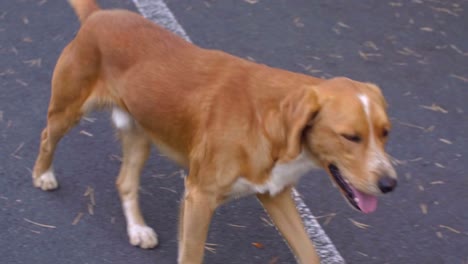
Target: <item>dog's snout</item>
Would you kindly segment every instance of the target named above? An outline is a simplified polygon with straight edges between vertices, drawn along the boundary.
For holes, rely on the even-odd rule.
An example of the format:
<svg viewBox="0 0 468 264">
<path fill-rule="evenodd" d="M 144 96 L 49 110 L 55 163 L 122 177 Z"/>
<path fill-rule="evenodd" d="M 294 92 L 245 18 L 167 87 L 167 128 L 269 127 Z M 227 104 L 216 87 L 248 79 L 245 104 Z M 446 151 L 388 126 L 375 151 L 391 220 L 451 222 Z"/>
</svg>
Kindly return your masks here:
<svg viewBox="0 0 468 264">
<path fill-rule="evenodd" d="M 382 193 L 387 193 L 393 191 L 397 185 L 397 180 L 393 178 L 388 176 L 383 176 L 378 182 L 378 186 Z"/>
</svg>

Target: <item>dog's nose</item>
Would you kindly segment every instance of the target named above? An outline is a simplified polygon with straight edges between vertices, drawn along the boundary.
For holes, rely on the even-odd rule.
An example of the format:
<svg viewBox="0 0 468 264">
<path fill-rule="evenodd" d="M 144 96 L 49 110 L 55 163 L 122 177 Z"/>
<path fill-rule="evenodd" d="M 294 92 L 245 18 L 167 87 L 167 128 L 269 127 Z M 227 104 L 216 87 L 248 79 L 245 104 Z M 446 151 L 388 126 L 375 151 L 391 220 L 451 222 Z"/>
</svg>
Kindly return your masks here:
<svg viewBox="0 0 468 264">
<path fill-rule="evenodd" d="M 388 176 L 383 176 L 378 182 L 378 186 L 382 193 L 387 193 L 393 191 L 397 185 L 397 180 L 393 178 Z"/>
</svg>

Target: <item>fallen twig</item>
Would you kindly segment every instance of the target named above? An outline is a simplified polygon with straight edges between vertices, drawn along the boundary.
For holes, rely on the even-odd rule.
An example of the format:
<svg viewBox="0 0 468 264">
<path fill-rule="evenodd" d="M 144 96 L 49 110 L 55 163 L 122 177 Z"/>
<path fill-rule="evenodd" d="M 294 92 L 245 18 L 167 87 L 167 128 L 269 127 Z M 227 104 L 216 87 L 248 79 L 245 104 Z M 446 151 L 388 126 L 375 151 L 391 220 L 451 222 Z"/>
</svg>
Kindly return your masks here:
<svg viewBox="0 0 468 264">
<path fill-rule="evenodd" d="M 366 229 L 372 226 L 362 223 L 358 222 L 350 218 L 348 218 L 351 222 L 352 224 L 361 229 Z"/>
<path fill-rule="evenodd" d="M 55 229 L 56 227 L 56 226 L 44 224 L 39 223 L 26 218 L 23 218 L 23 220 L 30 223 L 41 227 Z"/>
<path fill-rule="evenodd" d="M 81 212 L 80 211 L 74 219 L 72 223 L 72 225 L 74 225 L 78 224 L 78 223 L 81 219 L 84 214 Z"/>
<path fill-rule="evenodd" d="M 446 229 L 457 234 L 461 234 L 461 233 L 460 231 L 448 226 L 444 225 L 439 225 L 439 227 Z"/>
</svg>

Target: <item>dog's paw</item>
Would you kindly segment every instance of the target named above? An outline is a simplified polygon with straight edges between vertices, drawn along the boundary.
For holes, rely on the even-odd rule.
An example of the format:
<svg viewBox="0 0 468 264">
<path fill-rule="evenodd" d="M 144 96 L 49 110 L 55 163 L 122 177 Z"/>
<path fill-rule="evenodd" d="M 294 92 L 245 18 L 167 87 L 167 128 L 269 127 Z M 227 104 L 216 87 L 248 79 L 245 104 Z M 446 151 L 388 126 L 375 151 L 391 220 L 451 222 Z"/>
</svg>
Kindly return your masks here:
<svg viewBox="0 0 468 264">
<path fill-rule="evenodd" d="M 55 189 L 58 187 L 58 183 L 52 170 L 49 169 L 41 175 L 37 177 L 33 176 L 33 182 L 34 186 L 41 189 L 45 191 L 50 191 Z"/>
<path fill-rule="evenodd" d="M 147 226 L 137 225 L 130 225 L 128 228 L 128 232 L 130 243 L 135 246 L 138 246 L 145 249 L 153 248 L 157 246 L 158 242 L 158 240 L 157 235 L 153 229 Z"/>
</svg>

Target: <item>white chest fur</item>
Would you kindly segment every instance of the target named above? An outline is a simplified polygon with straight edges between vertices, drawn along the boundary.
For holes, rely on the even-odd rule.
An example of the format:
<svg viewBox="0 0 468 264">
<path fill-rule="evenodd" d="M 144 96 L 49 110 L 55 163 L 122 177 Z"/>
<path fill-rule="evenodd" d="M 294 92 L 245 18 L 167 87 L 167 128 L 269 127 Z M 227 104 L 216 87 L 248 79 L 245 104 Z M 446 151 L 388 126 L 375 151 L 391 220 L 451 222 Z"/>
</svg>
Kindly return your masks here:
<svg viewBox="0 0 468 264">
<path fill-rule="evenodd" d="M 229 195 L 231 197 L 240 197 L 257 193 L 268 193 L 273 196 L 282 191 L 285 187 L 293 185 L 306 173 L 318 167 L 307 155 L 304 151 L 297 158 L 287 163 L 276 164 L 272 170 L 269 178 L 264 184 L 254 184 L 242 177 L 237 180 L 234 184 Z"/>
</svg>

